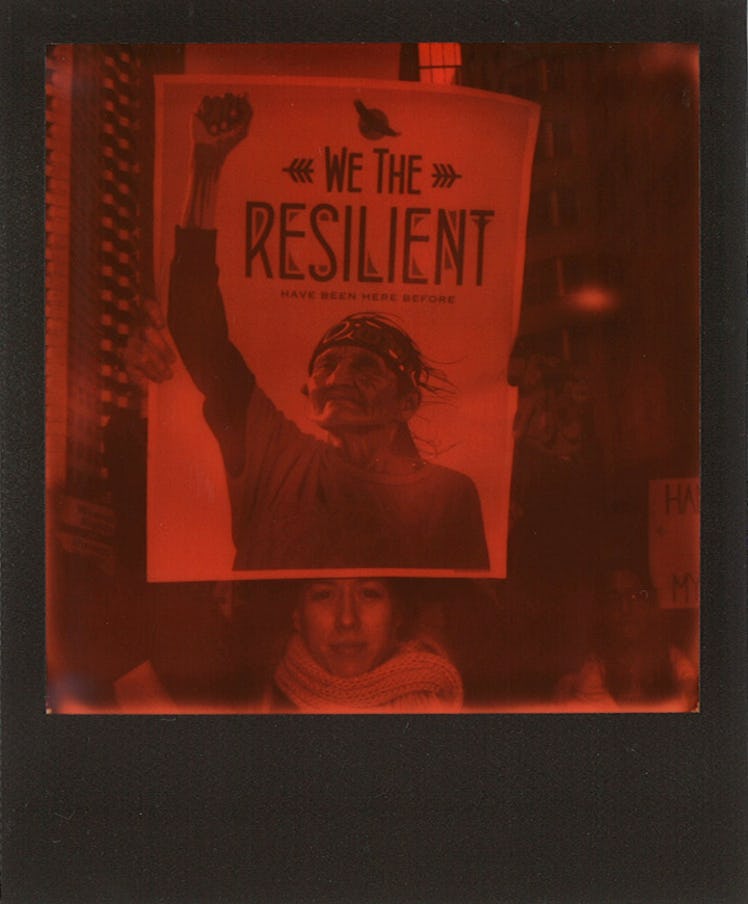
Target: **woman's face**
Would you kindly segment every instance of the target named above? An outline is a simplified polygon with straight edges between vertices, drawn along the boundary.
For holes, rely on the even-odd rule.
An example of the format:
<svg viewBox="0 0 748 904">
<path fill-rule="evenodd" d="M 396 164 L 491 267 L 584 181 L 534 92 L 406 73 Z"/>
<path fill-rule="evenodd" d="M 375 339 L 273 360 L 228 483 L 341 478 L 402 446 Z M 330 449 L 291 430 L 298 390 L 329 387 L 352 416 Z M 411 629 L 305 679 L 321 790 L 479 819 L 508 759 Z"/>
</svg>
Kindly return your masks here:
<svg viewBox="0 0 748 904">
<path fill-rule="evenodd" d="M 373 669 L 388 657 L 394 648 L 397 623 L 394 604 L 389 588 L 384 581 L 373 579 L 329 579 L 309 582 L 305 585 L 299 605 L 294 614 L 294 624 L 315 661 L 334 676 L 345 678 L 358 676 Z"/>
</svg>

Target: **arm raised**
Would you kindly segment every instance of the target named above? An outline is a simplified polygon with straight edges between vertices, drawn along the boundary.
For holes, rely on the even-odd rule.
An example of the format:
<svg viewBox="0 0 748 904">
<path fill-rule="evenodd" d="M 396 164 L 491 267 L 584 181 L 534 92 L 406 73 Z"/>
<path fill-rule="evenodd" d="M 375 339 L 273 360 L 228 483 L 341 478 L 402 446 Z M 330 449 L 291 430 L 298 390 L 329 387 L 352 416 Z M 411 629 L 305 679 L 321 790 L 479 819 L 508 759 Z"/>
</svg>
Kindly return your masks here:
<svg viewBox="0 0 748 904">
<path fill-rule="evenodd" d="M 221 97 L 205 97 L 192 120 L 192 154 L 191 169 L 181 227 L 177 229 L 175 257 L 171 269 L 168 320 L 171 333 L 180 355 L 193 381 L 205 398 L 204 408 L 206 419 L 220 443 L 227 469 L 233 473 L 240 468 L 243 459 L 246 410 L 254 379 L 237 348 L 230 342 L 223 301 L 218 286 L 218 272 L 215 262 L 215 210 L 221 171 L 228 154 L 246 137 L 253 112 L 246 95 L 226 94 Z"/>
<path fill-rule="evenodd" d="M 181 224 L 183 228 L 213 229 L 215 224 L 215 209 L 220 175 L 224 163 L 229 154 L 247 135 L 253 112 L 246 94 L 239 96 L 227 93 L 221 97 L 204 97 L 192 120 L 192 151 L 191 172 Z"/>
</svg>

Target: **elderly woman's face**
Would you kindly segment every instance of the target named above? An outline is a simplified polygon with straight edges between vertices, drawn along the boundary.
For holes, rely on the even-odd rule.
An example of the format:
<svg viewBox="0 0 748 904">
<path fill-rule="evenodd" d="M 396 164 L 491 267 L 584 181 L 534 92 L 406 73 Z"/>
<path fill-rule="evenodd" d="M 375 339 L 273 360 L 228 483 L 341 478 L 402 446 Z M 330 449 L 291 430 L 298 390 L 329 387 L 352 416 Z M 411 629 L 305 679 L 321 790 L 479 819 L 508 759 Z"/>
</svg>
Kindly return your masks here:
<svg viewBox="0 0 748 904">
<path fill-rule="evenodd" d="M 387 658 L 394 648 L 397 623 L 392 596 L 386 583 L 373 579 L 334 579 L 309 582 L 305 585 L 300 603 L 294 615 L 294 623 L 314 660 L 334 676 L 346 678 L 360 675 L 371 670 Z"/>
<path fill-rule="evenodd" d="M 310 403 L 310 417 L 323 429 L 334 432 L 338 429 L 377 427 L 408 420 L 418 402 L 415 394 L 402 396 L 399 391 L 397 377 L 378 354 L 366 348 L 350 345 L 330 347 L 316 357 L 305 387 Z"/>
</svg>

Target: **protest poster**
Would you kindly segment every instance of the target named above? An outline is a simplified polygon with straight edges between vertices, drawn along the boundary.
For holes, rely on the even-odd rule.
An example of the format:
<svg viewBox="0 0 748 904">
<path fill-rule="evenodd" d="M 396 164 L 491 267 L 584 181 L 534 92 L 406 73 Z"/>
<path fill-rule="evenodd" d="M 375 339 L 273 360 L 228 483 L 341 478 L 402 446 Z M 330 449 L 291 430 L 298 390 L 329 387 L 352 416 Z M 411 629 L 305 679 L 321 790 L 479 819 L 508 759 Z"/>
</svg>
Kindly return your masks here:
<svg viewBox="0 0 748 904">
<path fill-rule="evenodd" d="M 649 556 L 652 581 L 657 591 L 659 603 L 663 608 L 697 608 L 699 604 L 700 578 L 699 522 L 700 516 L 700 487 L 698 478 L 673 478 L 652 480 L 649 486 L 650 519 L 649 534 Z"/>
<path fill-rule="evenodd" d="M 169 269 L 191 167 L 191 123 L 204 97 L 246 97 L 252 113 L 247 135 L 230 151 L 221 174 L 216 210 L 216 259 L 230 337 L 265 395 L 289 421 L 324 443 L 326 435 L 309 420 L 309 402 L 302 392 L 314 348 L 330 326 L 353 314 L 370 311 L 401 328 L 445 379 L 420 391 L 420 403 L 406 424 L 418 447 L 417 463 L 405 477 L 374 474 L 329 457 L 330 447 L 313 446 L 323 461 L 304 470 L 295 459 L 308 453 L 268 445 L 248 414 L 244 473 L 229 494 L 220 447 L 202 415 L 203 398 L 184 368 L 150 395 L 148 480 L 148 575 L 154 581 L 299 576 L 310 573 L 467 574 L 502 577 L 506 567 L 506 540 L 515 391 L 507 381 L 508 362 L 519 318 L 530 176 L 538 118 L 537 105 L 520 99 L 471 89 L 364 80 L 181 75 L 156 78 L 155 251 L 158 302 L 167 310 Z M 313 476 L 317 469 L 345 471 L 344 479 Z"/>
</svg>

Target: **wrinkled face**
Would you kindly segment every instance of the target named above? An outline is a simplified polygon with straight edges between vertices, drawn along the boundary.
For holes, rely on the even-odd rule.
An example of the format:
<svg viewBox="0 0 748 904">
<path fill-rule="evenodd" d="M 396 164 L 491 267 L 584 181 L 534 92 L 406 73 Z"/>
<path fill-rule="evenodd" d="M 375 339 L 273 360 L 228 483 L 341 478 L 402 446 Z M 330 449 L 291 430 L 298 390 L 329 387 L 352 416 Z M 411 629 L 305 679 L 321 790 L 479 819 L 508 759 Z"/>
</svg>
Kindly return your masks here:
<svg viewBox="0 0 748 904">
<path fill-rule="evenodd" d="M 358 676 L 376 667 L 390 655 L 394 647 L 397 622 L 392 596 L 385 582 L 373 579 L 335 579 L 309 582 L 305 585 L 300 603 L 294 614 L 294 623 L 311 655 L 320 666 L 335 676 L 345 678 Z"/>
<path fill-rule="evenodd" d="M 339 430 L 379 427 L 406 421 L 417 407 L 418 399 L 415 393 L 401 395 L 396 375 L 378 354 L 360 346 L 334 346 L 323 351 L 314 361 L 311 373 L 303 390 L 309 397 L 311 419 L 324 429 L 334 433 Z"/>
</svg>

